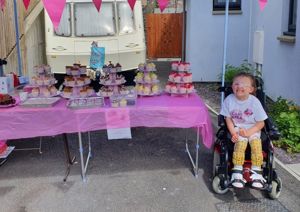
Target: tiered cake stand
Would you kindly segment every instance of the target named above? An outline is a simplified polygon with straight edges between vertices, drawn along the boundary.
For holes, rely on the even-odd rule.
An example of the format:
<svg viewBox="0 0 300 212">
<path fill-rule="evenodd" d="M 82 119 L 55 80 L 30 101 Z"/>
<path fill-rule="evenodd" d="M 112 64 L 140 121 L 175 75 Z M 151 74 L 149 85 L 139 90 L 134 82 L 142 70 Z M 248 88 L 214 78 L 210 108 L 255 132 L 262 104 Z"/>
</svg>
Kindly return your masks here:
<svg viewBox="0 0 300 212">
<path fill-rule="evenodd" d="M 134 81 L 135 81 L 136 85 L 137 94 L 140 96 L 151 96 L 160 95 L 161 93 L 160 89 L 159 84 L 160 81 L 157 79 L 156 68 L 154 64 L 153 63 L 149 63 L 147 64 L 140 64 L 137 71 L 138 71 Z"/>
</svg>

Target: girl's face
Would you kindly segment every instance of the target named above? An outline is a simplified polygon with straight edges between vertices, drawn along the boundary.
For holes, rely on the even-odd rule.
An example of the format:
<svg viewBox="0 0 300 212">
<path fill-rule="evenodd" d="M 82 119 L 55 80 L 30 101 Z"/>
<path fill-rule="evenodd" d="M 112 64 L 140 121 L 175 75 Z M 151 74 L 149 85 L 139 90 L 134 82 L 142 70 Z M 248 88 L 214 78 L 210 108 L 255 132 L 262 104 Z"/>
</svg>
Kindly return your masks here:
<svg viewBox="0 0 300 212">
<path fill-rule="evenodd" d="M 254 87 L 252 86 L 252 82 L 250 78 L 241 76 L 236 78 L 235 78 L 232 84 L 232 86 L 233 92 L 237 99 L 240 100 L 244 100 L 248 99 L 249 95 L 254 91 Z"/>
</svg>

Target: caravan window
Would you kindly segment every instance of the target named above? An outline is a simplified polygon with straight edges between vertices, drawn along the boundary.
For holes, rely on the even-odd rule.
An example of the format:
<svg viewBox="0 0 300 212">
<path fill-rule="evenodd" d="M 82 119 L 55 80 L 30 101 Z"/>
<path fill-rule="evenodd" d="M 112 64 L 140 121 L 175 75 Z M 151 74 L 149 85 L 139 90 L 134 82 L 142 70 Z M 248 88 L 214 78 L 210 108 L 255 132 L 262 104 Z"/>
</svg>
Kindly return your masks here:
<svg viewBox="0 0 300 212">
<path fill-rule="evenodd" d="M 134 16 L 132 11 L 128 3 L 127 2 L 123 2 L 118 4 L 119 25 L 119 30 L 120 34 L 132 33 L 134 30 L 135 29 L 134 24 Z"/>
<path fill-rule="evenodd" d="M 55 31 L 55 34 L 59 36 L 71 36 L 71 8 L 69 3 L 65 5 L 64 9 L 59 26 L 57 31 Z"/>
<path fill-rule="evenodd" d="M 75 27 L 75 35 L 80 37 L 87 36 L 101 36 L 114 35 L 116 30 L 115 29 L 114 15 L 113 8 L 113 3 L 102 3 L 100 12 L 98 12 L 93 3 L 77 3 L 74 5 Z"/>
</svg>

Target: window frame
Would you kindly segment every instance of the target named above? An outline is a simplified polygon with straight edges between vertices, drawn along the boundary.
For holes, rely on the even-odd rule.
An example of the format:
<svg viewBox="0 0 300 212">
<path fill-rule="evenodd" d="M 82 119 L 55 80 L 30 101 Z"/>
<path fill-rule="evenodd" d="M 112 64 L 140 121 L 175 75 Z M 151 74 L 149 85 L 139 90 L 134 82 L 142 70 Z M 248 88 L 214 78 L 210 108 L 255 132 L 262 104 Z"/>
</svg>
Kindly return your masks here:
<svg viewBox="0 0 300 212">
<path fill-rule="evenodd" d="M 227 2 L 220 2 L 217 0 L 213 0 L 213 11 L 225 11 L 226 3 Z M 229 2 L 229 10 L 232 11 L 240 11 L 241 9 L 241 0 L 236 0 L 236 2 Z"/>
<path fill-rule="evenodd" d="M 282 34 L 290 36 L 295 36 L 296 34 L 296 29 L 297 13 L 297 4 L 298 4 L 297 0 L 290 0 L 289 9 L 289 14 L 287 31 Z"/>
</svg>

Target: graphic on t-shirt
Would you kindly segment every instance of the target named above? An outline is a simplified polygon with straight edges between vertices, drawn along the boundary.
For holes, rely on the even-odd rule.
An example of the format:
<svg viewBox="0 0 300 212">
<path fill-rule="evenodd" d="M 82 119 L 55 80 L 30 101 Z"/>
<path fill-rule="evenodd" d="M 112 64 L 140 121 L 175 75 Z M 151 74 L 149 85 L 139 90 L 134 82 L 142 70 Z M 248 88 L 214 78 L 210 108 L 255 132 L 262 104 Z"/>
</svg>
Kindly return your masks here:
<svg viewBox="0 0 300 212">
<path fill-rule="evenodd" d="M 252 110 L 248 108 L 248 109 L 245 110 L 244 113 L 246 116 L 250 116 L 253 115 L 253 111 Z"/>
<path fill-rule="evenodd" d="M 231 111 L 230 114 L 231 118 L 233 119 L 235 123 L 244 123 L 245 121 L 243 118 L 243 112 L 239 110 L 236 109 L 236 110 Z"/>
</svg>

